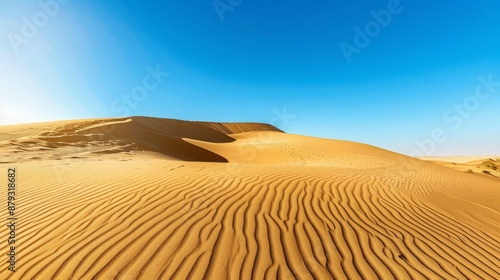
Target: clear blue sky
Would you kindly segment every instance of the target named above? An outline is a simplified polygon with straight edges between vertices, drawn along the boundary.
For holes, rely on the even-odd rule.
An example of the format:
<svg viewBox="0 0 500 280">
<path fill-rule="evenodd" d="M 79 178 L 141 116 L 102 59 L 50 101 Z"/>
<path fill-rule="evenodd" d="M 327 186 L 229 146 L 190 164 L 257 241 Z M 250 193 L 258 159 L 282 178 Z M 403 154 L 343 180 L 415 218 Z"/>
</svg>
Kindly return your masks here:
<svg viewBox="0 0 500 280">
<path fill-rule="evenodd" d="M 64 119 L 138 115 L 208 121 L 252 121 L 272 123 L 291 133 L 362 142 L 407 154 L 419 148 L 415 141 L 432 137 L 434 129 L 440 129 L 446 140 L 436 144 L 431 154 L 500 154 L 500 132 L 498 122 L 500 103 L 500 1 L 399 1 L 367 1 L 325 0 L 311 1 L 213 0 L 153 1 L 41 0 L 42 5 L 35 1 L 8 1 L 0 2 L 0 124 L 6 124 Z M 285 109 L 293 117 L 284 123 L 275 113 Z M 490 86 L 481 86 L 478 76 L 488 80 L 491 74 Z M 453 105 L 468 104 L 462 113 Z M 479 85 L 482 100 L 473 95 Z M 160 71 L 156 78 L 150 76 L 151 71 Z M 380 16 L 377 22 L 372 11 Z M 361 42 L 367 35 L 370 42 Z M 347 45 L 351 54 L 345 55 Z"/>
</svg>

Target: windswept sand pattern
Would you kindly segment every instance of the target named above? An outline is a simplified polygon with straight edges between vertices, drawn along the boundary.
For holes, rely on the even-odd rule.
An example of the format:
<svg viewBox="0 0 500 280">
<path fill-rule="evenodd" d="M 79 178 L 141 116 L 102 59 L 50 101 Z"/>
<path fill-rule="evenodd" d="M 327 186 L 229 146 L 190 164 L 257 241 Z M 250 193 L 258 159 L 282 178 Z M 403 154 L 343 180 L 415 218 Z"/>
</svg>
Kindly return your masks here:
<svg viewBox="0 0 500 280">
<path fill-rule="evenodd" d="M 34 179 L 23 181 L 19 241 L 22 249 L 19 254 L 20 268 L 15 274 L 8 274 L 3 264 L 2 279 L 184 279 L 188 278 L 227 279 L 446 279 L 499 279 L 500 240 L 498 233 L 476 226 L 435 208 L 426 196 L 416 196 L 375 176 L 367 177 L 354 170 L 337 170 L 329 168 L 309 168 L 306 172 L 300 167 L 275 167 L 251 165 L 243 167 L 237 177 L 227 179 L 224 164 L 191 164 L 180 167 L 170 161 L 109 163 L 102 166 L 90 163 L 72 173 L 63 181 L 37 174 L 50 174 L 50 167 L 32 168 L 22 165 L 23 177 Z M 481 184 L 487 190 L 500 187 L 485 180 Z M 116 174 L 116 169 L 128 171 Z"/>
<path fill-rule="evenodd" d="M 0 128 L 2 160 L 0 170 L 16 166 L 18 173 L 17 272 L 9 273 L 6 261 L 0 265 L 0 279 L 500 279 L 500 181 L 495 176 L 460 171 L 404 156 L 364 144 L 285 134 L 271 126 L 259 124 L 218 124 L 134 117 L 130 118 L 81 121 Z M 0 219 L 7 219 L 7 213 L 0 211 Z"/>
</svg>

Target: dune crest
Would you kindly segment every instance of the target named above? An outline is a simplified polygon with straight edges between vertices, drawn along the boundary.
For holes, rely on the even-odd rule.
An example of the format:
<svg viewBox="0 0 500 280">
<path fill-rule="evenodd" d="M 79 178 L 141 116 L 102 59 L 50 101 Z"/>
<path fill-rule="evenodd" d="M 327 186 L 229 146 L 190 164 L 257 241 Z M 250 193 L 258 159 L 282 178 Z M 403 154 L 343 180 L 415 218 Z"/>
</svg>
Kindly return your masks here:
<svg viewBox="0 0 500 280">
<path fill-rule="evenodd" d="M 14 126 L 8 126 L 2 129 L 6 131 L 4 139 L 0 139 L 0 148 L 11 148 L 7 152 L 14 152 L 16 160 L 45 159 L 36 155 L 41 149 L 46 151 L 51 150 L 52 154 L 44 154 L 50 159 L 58 159 L 93 154 L 113 154 L 122 152 L 141 151 L 148 151 L 160 154 L 167 158 L 188 161 L 227 162 L 224 157 L 186 142 L 184 138 L 215 143 L 226 143 L 236 140 L 228 134 L 252 131 L 282 131 L 268 124 L 250 123 L 220 123 L 200 122 L 144 117 L 131 117 L 118 119 L 103 119 L 61 122 L 55 122 L 51 124 L 41 124 Z"/>
</svg>

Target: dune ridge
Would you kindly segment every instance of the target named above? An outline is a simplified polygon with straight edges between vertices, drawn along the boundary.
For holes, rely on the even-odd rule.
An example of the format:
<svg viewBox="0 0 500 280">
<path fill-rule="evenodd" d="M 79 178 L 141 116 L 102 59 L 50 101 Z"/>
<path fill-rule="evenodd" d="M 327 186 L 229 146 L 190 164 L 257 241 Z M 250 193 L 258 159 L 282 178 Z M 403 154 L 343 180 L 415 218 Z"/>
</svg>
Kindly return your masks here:
<svg viewBox="0 0 500 280">
<path fill-rule="evenodd" d="M 39 149 L 47 151 L 56 148 L 62 153 L 44 154 L 51 159 L 60 159 L 64 157 L 74 157 L 82 153 L 112 153 L 138 151 L 149 151 L 158 153 L 167 158 L 188 161 L 226 162 L 225 158 L 183 140 L 184 138 L 215 143 L 222 143 L 235 141 L 229 134 L 251 131 L 282 131 L 271 125 L 255 123 L 218 123 L 187 121 L 144 117 L 129 117 L 131 118 L 83 120 L 16 126 L 7 126 L 0 130 L 0 134 L 6 135 L 4 139 L 0 138 L 0 148 L 11 148 L 7 152 L 16 153 L 15 160 L 21 160 L 40 159 Z M 21 157 L 24 153 L 27 157 Z"/>
<path fill-rule="evenodd" d="M 286 134 L 270 126 L 258 124 L 216 124 L 134 117 L 33 125 L 33 135 L 24 135 L 26 129 L 0 126 L 0 133 L 9 134 L 11 138 L 0 141 L 1 154 L 18 155 L 19 160 L 7 159 L 10 163 L 0 163 L 1 169 L 14 165 L 19 169 L 19 266 L 16 273 L 9 273 L 5 261 L 0 266 L 0 279 L 500 279 L 500 182 L 476 173 L 469 173 L 405 156 L 364 144 Z M 178 148 L 179 139 L 191 146 L 182 152 L 206 151 L 194 161 L 183 160 L 166 153 Z M 66 157 L 55 158 L 55 153 L 72 146 Z M 73 137 L 99 134 L 103 137 L 88 140 Z M 178 139 L 164 146 L 157 139 Z M 96 147 L 109 152 L 102 154 Z M 7 218 L 2 211 L 0 218 Z"/>
</svg>

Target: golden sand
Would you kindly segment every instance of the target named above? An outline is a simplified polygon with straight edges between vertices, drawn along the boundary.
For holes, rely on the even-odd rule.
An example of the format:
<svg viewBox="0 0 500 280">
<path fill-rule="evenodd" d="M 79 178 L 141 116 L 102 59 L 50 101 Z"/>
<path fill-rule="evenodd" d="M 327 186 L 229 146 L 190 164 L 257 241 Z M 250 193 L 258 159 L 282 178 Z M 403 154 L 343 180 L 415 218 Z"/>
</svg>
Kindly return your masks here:
<svg viewBox="0 0 500 280">
<path fill-rule="evenodd" d="M 484 167 L 467 171 L 485 161 L 471 163 L 464 171 L 451 163 L 422 161 L 364 144 L 286 134 L 267 124 L 226 124 L 134 117 L 132 118 L 83 120 L 0 127 L 0 180 L 6 180 L 7 168 L 14 167 L 18 169 L 18 243 L 17 272 L 7 271 L 6 255 L 0 266 L 0 279 L 500 279 L 500 180 L 492 167 L 490 174 L 483 173 Z M 2 210 L 0 218 L 6 220 L 7 212 Z M 6 240 L 1 249 L 7 251 Z"/>
</svg>

